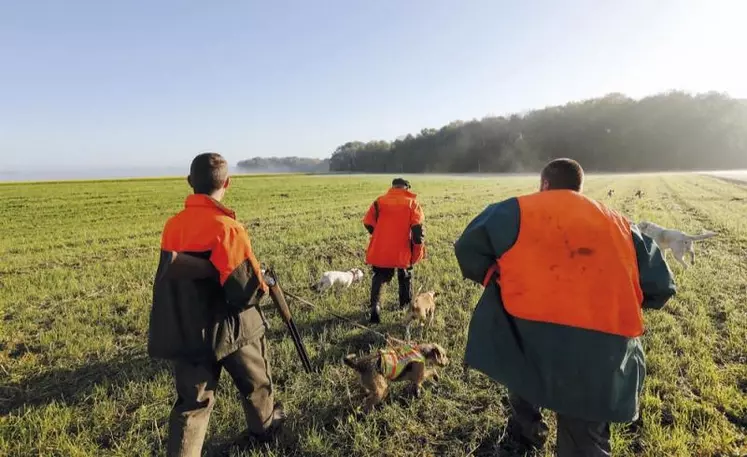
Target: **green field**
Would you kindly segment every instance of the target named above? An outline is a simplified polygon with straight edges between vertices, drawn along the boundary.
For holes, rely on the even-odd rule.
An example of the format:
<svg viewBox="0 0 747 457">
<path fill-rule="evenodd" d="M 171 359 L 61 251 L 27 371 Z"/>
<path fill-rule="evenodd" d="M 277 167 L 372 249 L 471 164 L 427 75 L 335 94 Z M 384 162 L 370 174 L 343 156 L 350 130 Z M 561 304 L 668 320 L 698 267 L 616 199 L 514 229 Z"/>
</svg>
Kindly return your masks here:
<svg viewBox="0 0 747 457">
<path fill-rule="evenodd" d="M 179 210 L 188 191 L 185 180 L 114 181 L 0 185 L 0 443 L 0 456 L 130 456 L 161 455 L 166 433 L 166 420 L 174 395 L 168 364 L 150 361 L 145 352 L 147 322 L 161 229 L 167 217 Z M 504 389 L 476 373 L 464 380 L 460 366 L 469 319 L 482 289 L 462 279 L 451 246 L 468 222 L 489 203 L 536 189 L 536 178 L 475 178 L 411 177 L 426 214 L 429 258 L 416 268 L 416 285 L 440 291 L 436 322 L 427 338 L 445 345 L 454 363 L 444 371 L 438 384 L 427 384 L 423 398 L 410 399 L 397 384 L 383 408 L 362 419 L 354 414 L 362 398 L 354 373 L 339 362 L 344 354 L 382 346 L 382 340 L 320 312 L 309 311 L 291 302 L 313 362 L 324 367 L 319 374 L 304 374 L 283 324 L 270 306 L 267 310 L 272 326 L 269 335 L 277 394 L 289 413 L 289 423 L 277 443 L 266 448 L 245 449 L 227 444 L 245 427 L 234 387 L 224 373 L 205 448 L 207 455 L 273 455 L 343 456 L 358 455 L 494 455 L 507 420 Z M 680 294 L 661 311 L 647 312 L 645 342 L 649 373 L 642 402 L 642 422 L 636 426 L 615 425 L 613 439 L 615 456 L 747 456 L 747 187 L 704 176 L 591 177 L 586 191 L 635 220 L 648 219 L 693 233 L 715 229 L 721 236 L 697 244 L 697 265 L 685 271 L 669 257 Z M 250 232 L 258 259 L 276 267 L 285 288 L 362 323 L 368 295 L 368 283 L 315 298 L 307 287 L 323 270 L 362 267 L 367 236 L 359 220 L 375 196 L 387 189 L 390 177 L 354 177 L 277 176 L 236 178 L 226 200 Z M 385 288 L 382 330 L 396 336 L 403 336 L 402 314 L 396 311 L 396 285 Z M 639 188 L 646 193 L 642 200 L 632 195 Z M 617 191 L 612 199 L 606 196 L 610 186 Z M 544 453 L 552 455 L 552 442 Z"/>
</svg>

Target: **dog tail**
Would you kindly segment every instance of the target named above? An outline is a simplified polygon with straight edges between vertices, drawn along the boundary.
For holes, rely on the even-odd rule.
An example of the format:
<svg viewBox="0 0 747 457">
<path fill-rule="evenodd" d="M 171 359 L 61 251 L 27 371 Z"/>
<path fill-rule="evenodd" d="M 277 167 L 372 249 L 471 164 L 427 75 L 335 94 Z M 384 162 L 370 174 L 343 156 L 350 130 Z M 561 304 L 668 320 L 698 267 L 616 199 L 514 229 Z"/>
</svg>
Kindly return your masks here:
<svg viewBox="0 0 747 457">
<path fill-rule="evenodd" d="M 695 241 L 704 240 L 710 238 L 711 238 L 717 235 L 717 233 L 713 232 L 706 232 L 706 233 L 699 235 L 688 235 L 688 239 L 691 241 Z"/>
<path fill-rule="evenodd" d="M 356 355 L 354 354 L 349 354 L 343 359 L 343 363 L 353 369 L 359 372 L 361 372 L 362 371 L 358 363 L 357 364 Z"/>
</svg>

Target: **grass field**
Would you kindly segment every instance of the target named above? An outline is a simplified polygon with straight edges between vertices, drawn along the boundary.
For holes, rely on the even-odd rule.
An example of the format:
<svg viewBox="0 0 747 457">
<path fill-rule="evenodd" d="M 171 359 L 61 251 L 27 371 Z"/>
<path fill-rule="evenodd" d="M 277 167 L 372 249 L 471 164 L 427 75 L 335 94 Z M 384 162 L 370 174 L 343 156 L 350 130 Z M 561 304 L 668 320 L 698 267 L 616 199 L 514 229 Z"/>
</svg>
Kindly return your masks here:
<svg viewBox="0 0 747 457">
<path fill-rule="evenodd" d="M 124 181 L 0 185 L 0 456 L 140 456 L 161 454 L 166 435 L 166 420 L 174 395 L 168 364 L 150 361 L 145 352 L 147 322 L 161 229 L 167 217 L 180 209 L 188 189 L 184 180 L 136 180 Z M 339 363 L 343 354 L 382 346 L 382 341 L 320 312 L 308 311 L 293 302 L 295 317 L 314 363 L 323 367 L 320 374 L 304 374 L 281 321 L 270 306 L 266 309 L 272 325 L 269 335 L 277 394 L 289 412 L 289 422 L 277 445 L 247 450 L 227 444 L 245 427 L 236 394 L 228 376 L 223 376 L 205 447 L 207 455 L 334 456 L 367 455 L 494 455 L 508 418 L 503 389 L 475 372 L 465 381 L 460 368 L 469 319 L 482 289 L 462 279 L 451 246 L 468 222 L 489 203 L 536 188 L 536 179 L 412 177 L 425 212 L 430 257 L 416 268 L 416 287 L 434 288 L 440 292 L 436 324 L 427 338 L 445 345 L 454 363 L 445 371 L 439 383 L 427 385 L 423 399 L 410 399 L 398 385 L 382 409 L 362 419 L 353 414 L 362 397 L 354 373 Z M 680 293 L 664 310 L 647 313 L 644 341 L 649 369 L 639 426 L 615 425 L 613 443 L 615 456 L 747 456 L 747 187 L 704 176 L 591 177 L 586 192 L 636 220 L 647 219 L 695 233 L 711 228 L 721 236 L 698 244 L 697 266 L 684 271 L 671 260 Z M 388 177 L 284 177 L 237 177 L 227 199 L 249 231 L 260 261 L 276 266 L 286 289 L 363 323 L 368 283 L 314 298 L 307 286 L 322 270 L 362 267 L 367 235 L 359 220 L 375 196 L 387 189 Z M 396 285 L 385 288 L 382 330 L 401 337 L 401 314 L 395 311 Z M 646 193 L 642 200 L 632 196 L 639 187 Z M 617 191 L 611 199 L 605 194 L 611 186 Z M 544 451 L 551 456 L 552 443 Z"/>
</svg>

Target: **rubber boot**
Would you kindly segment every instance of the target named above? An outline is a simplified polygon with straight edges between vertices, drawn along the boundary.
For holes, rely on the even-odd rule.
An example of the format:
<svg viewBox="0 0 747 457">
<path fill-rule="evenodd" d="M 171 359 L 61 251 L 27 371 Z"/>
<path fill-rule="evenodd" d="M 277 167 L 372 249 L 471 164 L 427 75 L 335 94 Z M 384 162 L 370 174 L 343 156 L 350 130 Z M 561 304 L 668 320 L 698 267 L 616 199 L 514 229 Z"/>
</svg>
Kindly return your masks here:
<svg viewBox="0 0 747 457">
<path fill-rule="evenodd" d="M 370 323 L 373 324 L 378 324 L 381 322 L 380 319 L 380 314 L 381 310 L 379 305 L 376 305 L 371 307 L 370 316 Z"/>
</svg>

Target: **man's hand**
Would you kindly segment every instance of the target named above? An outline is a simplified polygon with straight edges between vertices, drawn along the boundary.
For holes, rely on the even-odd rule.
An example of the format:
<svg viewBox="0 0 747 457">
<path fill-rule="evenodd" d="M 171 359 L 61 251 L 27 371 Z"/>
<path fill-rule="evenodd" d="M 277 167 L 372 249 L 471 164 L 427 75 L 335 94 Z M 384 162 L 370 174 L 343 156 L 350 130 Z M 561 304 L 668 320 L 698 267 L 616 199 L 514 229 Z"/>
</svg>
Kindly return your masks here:
<svg viewBox="0 0 747 457">
<path fill-rule="evenodd" d="M 414 244 L 412 250 L 412 258 L 411 262 L 413 265 L 419 262 L 424 258 L 425 252 L 425 248 L 424 244 Z"/>
</svg>

